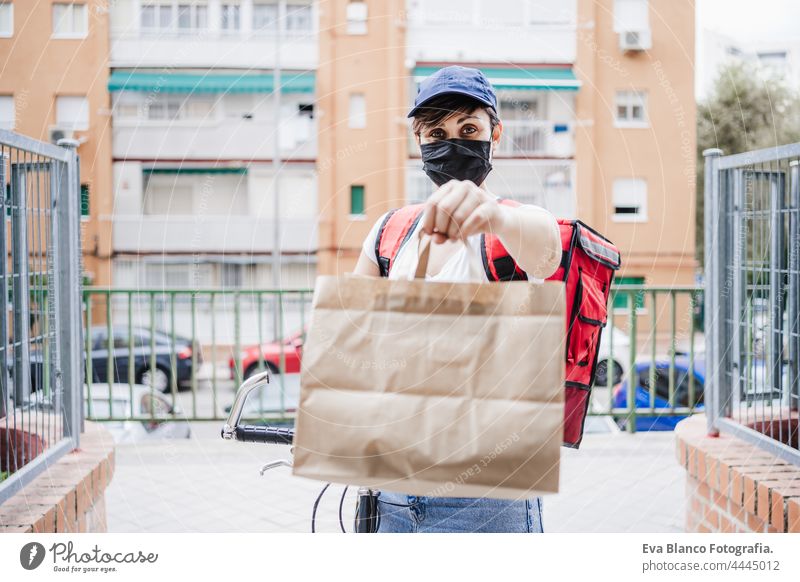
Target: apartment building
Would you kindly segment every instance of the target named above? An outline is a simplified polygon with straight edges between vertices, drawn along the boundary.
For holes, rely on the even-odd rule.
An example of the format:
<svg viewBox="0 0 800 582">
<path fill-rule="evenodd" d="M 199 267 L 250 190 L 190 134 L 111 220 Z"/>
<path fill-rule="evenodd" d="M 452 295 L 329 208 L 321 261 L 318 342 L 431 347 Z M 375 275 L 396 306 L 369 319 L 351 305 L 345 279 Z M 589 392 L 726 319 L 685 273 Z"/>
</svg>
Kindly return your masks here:
<svg viewBox="0 0 800 582">
<path fill-rule="evenodd" d="M 559 216 L 580 218 L 616 242 L 624 256 L 619 282 L 657 284 L 690 284 L 694 282 L 695 108 L 693 91 L 694 11 L 688 3 L 659 3 L 637 0 L 390 0 L 381 2 L 334 0 L 325 2 L 320 24 L 320 61 L 318 72 L 320 217 L 318 263 L 319 273 L 347 272 L 354 267 L 363 240 L 374 220 L 389 208 L 424 199 L 434 187 L 423 173 L 407 115 L 420 80 L 441 66 L 459 64 L 481 68 L 496 87 L 504 133 L 486 185 L 497 194 L 545 206 Z M 625 298 L 619 297 L 615 307 L 625 309 Z"/>
<path fill-rule="evenodd" d="M 99 222 L 98 217 L 110 213 L 112 200 L 111 149 L 111 123 L 109 94 L 107 90 L 109 43 L 106 2 L 92 1 L 45 0 L 36 2 L 20 0 L 1 0 L 0 5 L 0 117 L 0 127 L 44 141 L 56 142 L 63 137 L 77 140 L 80 159 L 83 264 L 85 277 L 93 284 L 108 285 L 112 282 L 111 259 L 112 251 L 110 225 Z"/>
<path fill-rule="evenodd" d="M 273 285 L 275 166 L 280 166 L 279 195 L 280 285 L 285 288 L 313 286 L 317 240 L 317 137 L 315 101 L 317 63 L 319 58 L 316 4 L 310 0 L 117 0 L 110 7 L 111 74 L 107 82 L 112 101 L 114 196 L 113 210 L 100 219 L 113 225 L 114 281 L 116 286 L 158 288 L 267 288 Z M 276 117 L 275 102 L 276 67 L 280 69 L 280 110 Z"/>
</svg>

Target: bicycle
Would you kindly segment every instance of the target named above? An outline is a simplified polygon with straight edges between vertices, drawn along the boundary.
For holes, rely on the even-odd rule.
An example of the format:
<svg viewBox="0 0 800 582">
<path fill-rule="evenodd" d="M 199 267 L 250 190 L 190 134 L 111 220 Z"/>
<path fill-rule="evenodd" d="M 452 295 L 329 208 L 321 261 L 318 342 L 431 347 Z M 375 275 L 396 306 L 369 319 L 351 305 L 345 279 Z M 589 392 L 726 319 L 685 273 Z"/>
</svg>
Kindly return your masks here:
<svg viewBox="0 0 800 582">
<path fill-rule="evenodd" d="M 239 425 L 247 397 L 256 389 L 269 385 L 270 375 L 269 369 L 252 376 L 241 384 L 231 407 L 228 418 L 221 431 L 222 438 L 226 440 L 235 440 L 243 442 L 284 445 L 292 446 L 294 437 L 294 429 L 262 425 Z M 353 533 L 376 533 L 380 526 L 380 513 L 377 501 L 381 491 L 360 486 L 357 491 L 357 497 L 353 529 Z M 313 506 L 311 521 L 311 532 L 316 534 L 316 515 L 321 499 L 332 483 L 327 483 L 320 492 Z M 260 473 L 262 477 L 266 471 L 283 466 L 292 468 L 292 461 L 281 459 L 269 462 L 262 466 Z M 342 516 L 345 497 L 350 486 L 345 486 L 339 504 L 339 523 L 342 532 L 347 534 Z M 399 507 L 410 507 L 410 505 L 382 502 Z M 292 447 L 289 453 L 293 453 Z"/>
</svg>

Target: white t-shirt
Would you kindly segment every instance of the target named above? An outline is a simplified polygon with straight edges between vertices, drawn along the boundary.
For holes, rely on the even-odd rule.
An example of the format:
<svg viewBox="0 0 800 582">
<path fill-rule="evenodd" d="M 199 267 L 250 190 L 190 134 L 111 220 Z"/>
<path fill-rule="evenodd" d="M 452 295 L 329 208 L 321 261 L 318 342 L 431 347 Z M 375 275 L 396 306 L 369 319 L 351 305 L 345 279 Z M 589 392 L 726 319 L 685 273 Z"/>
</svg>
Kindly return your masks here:
<svg viewBox="0 0 800 582">
<path fill-rule="evenodd" d="M 460 248 L 453 253 L 442 267 L 439 272 L 432 276 L 426 274 L 426 280 L 433 281 L 466 282 L 480 282 L 489 280 L 483 267 L 480 245 L 482 235 L 479 233 L 468 237 L 467 244 L 460 244 Z M 389 274 L 389 279 L 410 279 L 414 277 L 419 253 L 419 232 L 423 223 L 419 221 L 408 240 L 400 249 L 390 269 Z M 380 216 L 365 239 L 362 248 L 364 253 L 377 265 L 377 258 L 375 252 L 375 241 L 380 227 L 388 212 Z M 529 277 L 530 283 L 542 283 L 543 279 Z"/>
</svg>

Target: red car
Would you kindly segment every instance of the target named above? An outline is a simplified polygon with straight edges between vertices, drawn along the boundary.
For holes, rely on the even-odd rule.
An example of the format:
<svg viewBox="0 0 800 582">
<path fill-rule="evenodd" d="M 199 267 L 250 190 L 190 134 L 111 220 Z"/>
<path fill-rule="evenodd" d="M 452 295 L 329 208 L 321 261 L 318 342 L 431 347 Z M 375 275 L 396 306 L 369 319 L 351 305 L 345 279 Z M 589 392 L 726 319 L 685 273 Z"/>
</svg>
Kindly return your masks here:
<svg viewBox="0 0 800 582">
<path fill-rule="evenodd" d="M 277 374 L 280 369 L 281 347 L 279 342 L 264 343 L 260 350 L 258 344 L 244 348 L 241 353 L 242 377 L 244 381 L 259 371 L 259 362 L 263 360 L 263 369 L 268 369 Z M 284 369 L 287 374 L 300 373 L 300 363 L 305 330 L 295 332 L 283 340 Z M 230 379 L 235 379 L 237 362 L 235 358 L 229 358 Z"/>
</svg>

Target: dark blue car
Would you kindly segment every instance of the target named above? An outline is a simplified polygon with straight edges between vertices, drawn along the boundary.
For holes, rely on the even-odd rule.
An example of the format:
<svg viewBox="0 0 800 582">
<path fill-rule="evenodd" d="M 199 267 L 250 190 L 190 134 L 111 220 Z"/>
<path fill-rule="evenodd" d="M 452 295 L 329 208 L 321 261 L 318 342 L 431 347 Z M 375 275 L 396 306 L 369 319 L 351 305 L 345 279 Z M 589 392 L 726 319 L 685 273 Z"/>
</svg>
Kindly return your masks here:
<svg viewBox="0 0 800 582">
<path fill-rule="evenodd" d="M 689 358 L 684 356 L 675 357 L 674 386 L 673 402 L 675 406 L 682 408 L 694 404 L 694 410 L 703 411 L 703 394 L 705 375 L 705 361 L 701 358 L 695 358 L 693 369 L 694 381 L 694 396 L 690 404 L 689 399 Z M 654 409 L 669 409 L 669 376 L 670 364 L 669 360 L 655 360 Z M 636 362 L 636 374 L 635 403 L 637 408 L 650 408 L 650 372 L 652 365 L 651 361 Z M 678 422 L 687 416 L 637 416 L 635 424 L 636 431 L 666 431 L 673 430 Z M 614 389 L 614 408 L 628 408 L 628 379 L 626 379 Z M 626 425 L 626 418 L 616 417 L 621 427 Z"/>
</svg>

